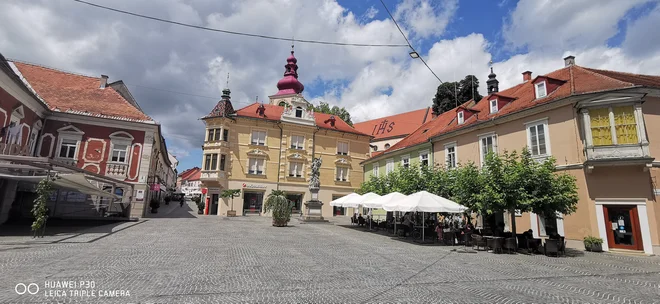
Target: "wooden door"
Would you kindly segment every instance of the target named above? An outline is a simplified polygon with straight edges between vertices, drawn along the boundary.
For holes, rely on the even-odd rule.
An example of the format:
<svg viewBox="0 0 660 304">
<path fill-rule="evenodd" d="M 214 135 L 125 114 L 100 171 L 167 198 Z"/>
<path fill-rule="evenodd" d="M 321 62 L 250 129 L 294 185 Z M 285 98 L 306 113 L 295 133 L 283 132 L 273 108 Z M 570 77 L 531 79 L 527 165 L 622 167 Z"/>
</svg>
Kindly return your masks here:
<svg viewBox="0 0 660 304">
<path fill-rule="evenodd" d="M 608 245 L 611 248 L 634 250 L 643 250 L 643 246 L 642 241 L 637 208 L 636 206 L 617 205 L 609 205 L 603 207 L 607 231 Z"/>
</svg>

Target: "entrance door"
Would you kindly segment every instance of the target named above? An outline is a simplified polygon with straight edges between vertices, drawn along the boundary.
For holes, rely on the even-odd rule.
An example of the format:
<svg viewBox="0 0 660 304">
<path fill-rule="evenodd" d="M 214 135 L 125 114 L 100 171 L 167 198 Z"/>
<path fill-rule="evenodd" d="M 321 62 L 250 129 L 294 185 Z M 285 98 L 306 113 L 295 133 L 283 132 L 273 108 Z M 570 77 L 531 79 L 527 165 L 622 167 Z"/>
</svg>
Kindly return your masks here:
<svg viewBox="0 0 660 304">
<path fill-rule="evenodd" d="M 244 214 L 260 214 L 261 212 L 263 200 L 263 192 L 244 192 L 244 203 L 243 207 L 244 211 Z"/>
<path fill-rule="evenodd" d="M 302 194 L 287 194 L 286 197 L 289 202 L 292 203 L 292 213 L 297 214 L 301 213 L 302 201 Z"/>
<path fill-rule="evenodd" d="M 603 208 L 606 221 L 606 227 L 609 247 L 614 248 L 634 250 L 642 250 L 643 248 L 641 233 L 639 225 L 637 206 L 623 206 L 607 205 Z"/>
<path fill-rule="evenodd" d="M 217 215 L 218 211 L 218 208 L 219 194 L 212 194 L 211 203 L 211 209 L 209 214 L 212 215 Z"/>
</svg>

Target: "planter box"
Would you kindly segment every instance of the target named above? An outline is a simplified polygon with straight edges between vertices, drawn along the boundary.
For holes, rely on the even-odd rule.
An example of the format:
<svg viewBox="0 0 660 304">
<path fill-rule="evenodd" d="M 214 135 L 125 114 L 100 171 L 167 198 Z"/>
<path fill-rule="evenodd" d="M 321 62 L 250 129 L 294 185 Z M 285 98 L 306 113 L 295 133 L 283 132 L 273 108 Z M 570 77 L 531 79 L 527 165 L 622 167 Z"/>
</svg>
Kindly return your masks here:
<svg viewBox="0 0 660 304">
<path fill-rule="evenodd" d="M 602 244 L 589 244 L 585 243 L 585 249 L 586 251 L 595 252 L 602 252 Z"/>
<path fill-rule="evenodd" d="M 234 210 L 231 210 L 227 211 L 227 217 L 236 217 L 236 211 Z"/>
</svg>

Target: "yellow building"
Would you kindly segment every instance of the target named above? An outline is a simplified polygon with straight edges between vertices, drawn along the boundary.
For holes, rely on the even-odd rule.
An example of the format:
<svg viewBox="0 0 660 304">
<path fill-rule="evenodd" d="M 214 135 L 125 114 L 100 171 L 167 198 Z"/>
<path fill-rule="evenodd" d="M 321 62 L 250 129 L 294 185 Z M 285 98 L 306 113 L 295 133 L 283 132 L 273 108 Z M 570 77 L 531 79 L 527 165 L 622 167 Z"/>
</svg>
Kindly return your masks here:
<svg viewBox="0 0 660 304">
<path fill-rule="evenodd" d="M 277 83 L 278 93 L 269 97 L 269 104 L 256 103 L 235 111 L 230 100 L 230 89 L 223 90 L 223 96 L 211 113 L 203 118 L 206 128 L 201 180 L 206 204 L 206 214 L 224 216 L 232 209 L 237 215 L 263 214 L 263 202 L 272 189 L 285 190 L 288 199 L 295 204 L 294 213 L 300 213 L 311 196 L 308 188 L 309 176 L 309 167 L 313 158 L 322 158 L 319 198 L 323 203 L 322 217 L 342 214 L 344 210 L 334 210 L 328 203 L 332 200 L 353 192 L 364 181 L 360 163 L 368 157 L 370 136 L 356 130 L 338 117 L 322 113 L 314 113 L 312 106 L 301 94 L 305 87 L 298 80 L 296 59 L 292 51 L 287 63 L 284 77 Z M 241 189 L 240 195 L 233 200 L 221 197 L 222 191 L 227 189 Z"/>
</svg>

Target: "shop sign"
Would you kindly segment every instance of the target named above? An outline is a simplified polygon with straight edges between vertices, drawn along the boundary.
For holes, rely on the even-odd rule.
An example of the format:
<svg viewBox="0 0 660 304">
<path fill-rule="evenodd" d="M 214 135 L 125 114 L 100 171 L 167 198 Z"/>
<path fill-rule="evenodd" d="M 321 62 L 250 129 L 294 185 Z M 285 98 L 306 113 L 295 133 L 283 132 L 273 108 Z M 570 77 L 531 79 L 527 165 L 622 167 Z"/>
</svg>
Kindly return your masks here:
<svg viewBox="0 0 660 304">
<path fill-rule="evenodd" d="M 156 191 L 160 191 L 160 184 L 152 184 L 151 189 L 149 190 Z"/>
<path fill-rule="evenodd" d="M 201 193 L 205 195 L 206 193 L 207 195 L 208 189 L 206 188 L 202 188 L 201 191 Z"/>
<path fill-rule="evenodd" d="M 256 184 L 251 184 L 243 183 L 242 186 L 243 188 L 254 189 L 265 189 L 267 188 L 266 185 Z"/>
<path fill-rule="evenodd" d="M 144 199 L 144 190 L 137 190 L 136 195 L 136 201 L 143 201 Z"/>
</svg>

